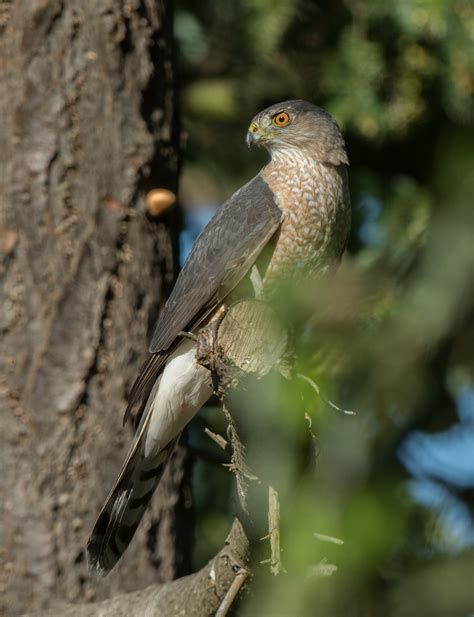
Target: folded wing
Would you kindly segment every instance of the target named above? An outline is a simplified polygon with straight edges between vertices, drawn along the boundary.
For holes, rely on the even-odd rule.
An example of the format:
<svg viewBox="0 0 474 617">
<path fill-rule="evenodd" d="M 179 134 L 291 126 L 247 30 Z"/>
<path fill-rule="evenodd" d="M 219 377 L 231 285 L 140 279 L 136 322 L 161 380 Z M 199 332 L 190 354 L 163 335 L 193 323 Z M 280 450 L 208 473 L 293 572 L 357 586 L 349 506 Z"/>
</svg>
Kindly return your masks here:
<svg viewBox="0 0 474 617">
<path fill-rule="evenodd" d="M 224 203 L 198 237 L 169 298 L 157 321 L 150 347 L 151 354 L 143 366 L 131 392 L 125 418 L 127 418 L 131 410 L 150 390 L 169 353 L 175 348 L 179 331 L 191 330 L 210 314 L 247 273 L 259 255 L 280 226 L 282 213 L 275 200 L 273 192 L 261 176 L 257 175 Z"/>
</svg>

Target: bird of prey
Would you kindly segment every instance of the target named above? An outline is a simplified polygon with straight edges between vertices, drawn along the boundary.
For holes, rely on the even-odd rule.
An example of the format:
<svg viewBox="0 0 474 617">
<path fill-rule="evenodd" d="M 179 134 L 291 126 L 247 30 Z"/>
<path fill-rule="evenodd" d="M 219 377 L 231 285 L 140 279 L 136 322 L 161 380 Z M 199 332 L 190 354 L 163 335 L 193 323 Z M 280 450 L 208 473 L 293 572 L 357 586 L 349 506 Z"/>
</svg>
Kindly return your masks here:
<svg viewBox="0 0 474 617">
<path fill-rule="evenodd" d="M 173 290 L 158 319 L 151 343 L 150 354 L 131 390 L 126 417 L 132 409 L 140 408 L 141 416 L 133 441 L 118 478 L 99 515 L 87 547 L 88 564 L 91 570 L 104 576 L 112 569 L 130 543 L 182 430 L 212 394 L 211 373 L 196 361 L 196 342 L 182 336 L 183 331 L 196 333 L 211 320 L 245 279 L 256 263 L 268 299 L 279 282 L 321 272 L 340 259 L 347 243 L 350 224 L 350 204 L 347 180 L 348 159 L 343 138 L 335 120 L 319 107 L 301 100 L 290 100 L 272 106 L 255 115 L 249 127 L 246 140 L 248 145 L 262 144 L 270 153 L 270 161 L 257 175 L 235 193 L 224 203 L 199 236 L 179 275 Z"/>
</svg>

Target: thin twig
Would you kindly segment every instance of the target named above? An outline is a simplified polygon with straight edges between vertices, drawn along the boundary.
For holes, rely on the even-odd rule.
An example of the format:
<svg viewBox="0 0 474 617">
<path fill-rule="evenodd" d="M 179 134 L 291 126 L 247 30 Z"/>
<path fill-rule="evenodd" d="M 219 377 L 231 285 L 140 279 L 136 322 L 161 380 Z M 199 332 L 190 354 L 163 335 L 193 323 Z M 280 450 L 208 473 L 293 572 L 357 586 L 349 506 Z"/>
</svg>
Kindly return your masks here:
<svg viewBox="0 0 474 617">
<path fill-rule="evenodd" d="M 240 568 L 237 572 L 235 577 L 229 588 L 218 609 L 214 617 L 225 617 L 227 614 L 240 590 L 250 573 L 245 568 Z"/>
<path fill-rule="evenodd" d="M 228 434 L 232 450 L 231 463 L 225 466 L 236 475 L 236 479 L 238 496 L 242 509 L 248 514 L 247 501 L 248 481 L 259 481 L 258 477 L 252 474 L 245 461 L 245 447 L 241 441 L 233 418 L 226 406 L 224 401 L 222 401 L 223 411 L 228 423 Z"/>
<path fill-rule="evenodd" d="M 250 275 L 250 280 L 252 284 L 254 290 L 255 298 L 258 299 L 262 298 L 264 292 L 263 287 L 263 283 L 258 269 L 256 265 L 254 265 L 251 270 Z"/>
<path fill-rule="evenodd" d="M 324 396 L 321 391 L 319 387 L 312 379 L 305 375 L 297 372 L 296 376 L 301 379 L 302 379 L 308 383 L 316 393 L 319 398 L 326 404 L 330 406 L 336 410 L 346 415 L 356 415 L 355 411 L 344 409 L 340 407 Z"/>
<path fill-rule="evenodd" d="M 179 336 L 193 341 L 196 342 L 198 341 L 198 336 L 190 332 L 184 331 L 180 331 L 176 334 Z"/>
<path fill-rule="evenodd" d="M 321 541 L 333 543 L 339 545 L 343 545 L 344 541 L 341 539 L 331 536 L 315 532 L 314 534 L 313 534 L 315 538 Z"/>
<path fill-rule="evenodd" d="M 312 420 L 311 415 L 310 417 L 308 413 L 305 413 L 305 419 L 308 423 L 308 430 L 311 440 L 312 445 L 316 453 L 317 443 L 317 439 L 315 434 L 312 429 Z"/>
<path fill-rule="evenodd" d="M 282 564 L 280 542 L 280 508 L 278 492 L 271 486 L 269 486 L 268 499 L 268 516 L 269 534 L 261 540 L 270 539 L 270 544 L 271 554 L 270 559 L 262 561 L 261 563 L 270 563 L 270 571 L 276 576 L 282 572 L 286 572 Z"/>
<path fill-rule="evenodd" d="M 229 447 L 230 447 L 228 443 L 225 439 L 225 438 L 220 435 L 213 432 L 209 429 L 205 427 L 205 434 L 209 436 L 217 445 L 225 451 L 228 451 Z"/>
</svg>

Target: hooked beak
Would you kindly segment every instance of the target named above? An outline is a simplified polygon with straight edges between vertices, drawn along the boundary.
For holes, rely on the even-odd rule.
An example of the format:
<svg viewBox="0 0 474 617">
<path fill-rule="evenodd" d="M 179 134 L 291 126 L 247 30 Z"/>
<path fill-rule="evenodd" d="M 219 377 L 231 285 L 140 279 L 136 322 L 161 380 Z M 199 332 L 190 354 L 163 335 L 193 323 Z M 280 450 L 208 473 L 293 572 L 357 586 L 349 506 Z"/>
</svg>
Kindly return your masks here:
<svg viewBox="0 0 474 617">
<path fill-rule="evenodd" d="M 254 123 L 252 123 L 249 128 L 246 137 L 245 141 L 249 149 L 253 145 L 258 143 L 262 139 L 262 134 L 258 126 Z"/>
</svg>

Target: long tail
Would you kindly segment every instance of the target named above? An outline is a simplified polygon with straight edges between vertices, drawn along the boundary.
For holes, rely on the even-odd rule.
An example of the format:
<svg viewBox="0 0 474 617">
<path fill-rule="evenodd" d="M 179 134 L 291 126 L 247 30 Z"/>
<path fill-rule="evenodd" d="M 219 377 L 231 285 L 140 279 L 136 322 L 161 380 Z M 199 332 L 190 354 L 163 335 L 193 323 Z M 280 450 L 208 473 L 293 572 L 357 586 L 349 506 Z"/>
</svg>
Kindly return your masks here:
<svg viewBox="0 0 474 617">
<path fill-rule="evenodd" d="M 135 436 L 119 476 L 100 513 L 87 546 L 87 556 L 89 569 L 103 577 L 112 569 L 128 546 L 138 526 L 150 499 L 159 482 L 176 443 L 183 429 L 212 393 L 210 372 L 195 362 L 196 346 L 194 342 L 184 339 L 168 358 L 150 393 Z"/>
<path fill-rule="evenodd" d="M 141 447 L 136 448 L 134 453 L 127 460 L 115 485 L 107 499 L 98 517 L 87 546 L 87 559 L 89 570 L 101 576 L 106 576 L 115 565 L 125 551 L 137 529 L 149 502 L 159 482 L 179 436 L 178 436 L 152 458 L 145 458 Z"/>
</svg>

